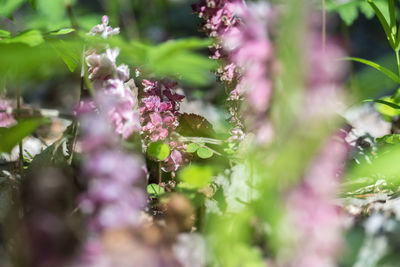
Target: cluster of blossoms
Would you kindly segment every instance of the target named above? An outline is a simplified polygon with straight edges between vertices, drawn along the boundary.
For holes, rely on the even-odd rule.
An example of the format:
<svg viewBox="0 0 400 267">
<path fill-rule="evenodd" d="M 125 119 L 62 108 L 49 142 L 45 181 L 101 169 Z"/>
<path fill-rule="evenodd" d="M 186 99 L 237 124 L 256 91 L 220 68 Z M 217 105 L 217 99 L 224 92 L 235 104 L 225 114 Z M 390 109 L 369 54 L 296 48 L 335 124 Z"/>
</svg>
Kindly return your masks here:
<svg viewBox="0 0 400 267">
<path fill-rule="evenodd" d="M 238 95 L 234 96 L 234 89 L 237 85 L 240 79 L 236 64 L 230 61 L 229 54 L 225 51 L 223 43 L 223 37 L 229 32 L 234 30 L 240 23 L 234 13 L 234 8 L 235 4 L 238 4 L 238 1 L 224 0 L 201 0 L 197 3 L 192 5 L 193 11 L 197 13 L 199 17 L 205 20 L 201 29 L 210 37 L 215 38 L 215 42 L 210 48 L 212 55 L 210 56 L 212 59 L 221 60 L 222 64 L 217 71 L 220 80 L 224 82 L 227 88 L 229 95 L 228 99 L 229 111 L 231 117 L 230 121 L 232 125 L 231 134 L 231 141 L 239 141 L 244 139 L 244 125 L 243 125 L 240 113 L 240 96 Z"/>
<path fill-rule="evenodd" d="M 12 109 L 12 108 L 9 101 L 8 100 L 4 98 L 0 98 L 0 127 L 10 127 L 16 124 L 16 121 L 11 113 Z"/>
<path fill-rule="evenodd" d="M 349 153 L 349 146 L 345 141 L 348 131 L 342 131 L 329 140 L 324 146 L 308 170 L 301 184 L 294 190 L 289 199 L 289 212 L 298 228 L 299 238 L 293 262 L 298 267 L 336 266 L 335 261 L 343 242 L 341 235 L 341 209 L 335 202 L 343 169 Z M 323 45 L 321 36 L 312 32 L 314 38 L 311 41 L 309 70 L 307 100 L 313 103 L 308 103 L 306 118 L 331 115 L 338 110 L 337 104 L 341 86 L 345 77 L 346 63 L 335 60 L 345 56 L 345 52 L 339 42 L 331 37 L 327 37 L 327 43 Z"/>
<path fill-rule="evenodd" d="M 137 94 L 137 89 L 133 80 L 129 80 L 129 68 L 125 65 L 116 66 L 115 62 L 118 55 L 118 49 L 107 48 L 105 53 L 100 54 L 94 50 L 87 51 L 86 60 L 89 67 L 89 77 L 93 84 L 96 94 L 93 100 L 87 101 L 79 107 L 80 120 L 83 130 L 81 143 L 82 149 L 85 154 L 83 165 L 83 174 L 87 179 L 87 190 L 79 197 L 79 205 L 82 211 L 89 216 L 88 227 L 91 233 L 95 234 L 93 239 L 89 239 L 77 266 L 110 266 L 105 259 L 101 257 L 101 245 L 96 236 L 107 230 L 138 225 L 140 221 L 141 212 L 146 204 L 147 197 L 143 189 L 145 185 L 145 171 L 143 158 L 123 150 L 120 143 L 120 137 L 127 138 L 133 133 L 139 131 L 139 118 Z M 109 19 L 105 16 L 102 24 L 94 27 L 90 34 L 101 34 L 105 37 L 119 32 L 107 26 Z"/>
<path fill-rule="evenodd" d="M 82 175 L 87 178 L 87 190 L 79 198 L 79 206 L 83 213 L 88 216 L 87 226 L 90 234 L 88 239 L 85 243 L 82 251 L 73 266 L 102 266 L 106 267 L 113 266 L 104 253 L 104 248 L 100 236 L 113 229 L 138 226 L 141 222 L 141 213 L 147 202 L 147 196 L 144 190 L 145 176 L 144 161 L 140 156 L 126 152 L 121 148 L 120 141 L 108 119 L 107 112 L 110 108 L 108 95 L 98 95 L 96 103 L 101 111 L 88 113 L 81 116 L 80 120 L 83 127 L 82 149 L 85 153 Z"/>
<path fill-rule="evenodd" d="M 179 114 L 179 104 L 185 96 L 176 93 L 174 90 L 176 83 L 168 81 L 164 81 L 160 82 L 156 81 L 143 80 L 142 82 L 144 87 L 144 95 L 141 100 L 140 109 L 140 116 L 141 130 L 145 147 L 151 142 L 164 141 L 169 145 L 171 152 L 167 159 L 164 161 L 163 170 L 169 172 L 178 170 L 180 166 L 185 165 L 188 161 L 189 154 L 185 152 L 186 148 L 185 144 L 176 140 L 173 135 L 175 130 L 179 124 L 178 118 Z"/>
<path fill-rule="evenodd" d="M 88 178 L 88 185 L 87 190 L 80 198 L 80 206 L 84 213 L 90 214 L 89 228 L 94 231 L 98 231 L 108 228 L 112 228 L 133 225 L 139 223 L 140 212 L 146 203 L 146 195 L 141 187 L 145 180 L 144 162 L 140 157 L 123 151 L 119 144 L 119 140 L 115 135 L 107 117 L 104 115 L 94 113 L 83 115 L 81 119 L 83 130 L 82 148 L 85 153 L 85 159 L 83 170 L 83 175 Z"/>
<path fill-rule="evenodd" d="M 230 29 L 222 38 L 225 49 L 229 52 L 229 60 L 234 63 L 240 75 L 237 85 L 230 93 L 229 100 L 233 101 L 242 97 L 246 99 L 243 112 L 246 118 L 252 118 L 246 125 L 254 132 L 259 143 L 264 143 L 268 142 L 271 134 L 270 126 L 266 120 L 266 113 L 269 107 L 270 98 L 272 94 L 273 83 L 270 77 L 273 72 L 274 58 L 274 49 L 268 33 L 268 24 L 271 20 L 272 14 L 272 8 L 265 2 L 259 2 L 250 4 L 246 6 L 240 3 L 235 5 L 236 16 L 240 18 L 241 23 L 234 28 Z"/>
<path fill-rule="evenodd" d="M 335 204 L 335 199 L 339 186 L 341 173 L 348 154 L 348 146 L 344 140 L 346 133 L 340 133 L 339 138 L 329 140 L 313 163 L 311 167 L 307 172 L 302 183 L 291 195 L 289 199 L 289 209 L 292 219 L 296 224 L 298 236 L 297 247 L 293 260 L 293 266 L 305 267 L 332 266 L 336 266 L 335 259 L 338 254 L 342 246 L 341 229 L 341 215 L 340 207 Z"/>
<path fill-rule="evenodd" d="M 139 117 L 137 101 L 137 89 L 133 79 L 130 79 L 130 72 L 128 66 L 123 64 L 118 66 L 116 64 L 116 59 L 119 54 L 119 48 L 107 48 L 103 54 L 93 49 L 86 50 L 86 60 L 88 67 L 89 78 L 91 81 L 96 92 L 103 92 L 113 98 L 115 103 L 109 111 L 108 115 L 115 128 L 116 132 L 126 139 L 133 133 L 139 131 Z M 119 29 L 113 29 L 108 26 L 108 19 L 105 15 L 103 18 L 103 24 L 95 26 L 89 34 L 100 34 L 105 38 L 119 33 Z"/>
<path fill-rule="evenodd" d="M 84 165 L 85 176 L 90 178 L 87 191 L 81 198 L 82 210 L 96 214 L 90 224 L 96 229 L 117 226 L 117 224 L 128 225 L 138 219 L 138 214 L 145 201 L 145 196 L 142 189 L 131 187 L 144 177 L 143 168 L 144 164 L 140 158 L 121 151 L 118 138 L 113 135 L 111 123 L 114 127 L 114 131 L 125 139 L 138 129 L 139 121 L 137 107 L 138 107 L 137 90 L 133 80 L 129 80 L 129 68 L 125 65 L 116 66 L 115 62 L 118 55 L 118 49 L 107 48 L 105 53 L 99 54 L 94 50 L 89 50 L 86 54 L 86 58 L 89 68 L 89 77 L 93 84 L 96 93 L 95 102 L 88 102 L 86 113 L 83 114 L 81 119 L 84 130 L 84 137 L 82 141 L 82 148 L 87 155 L 87 160 Z M 89 34 L 100 34 L 104 37 L 120 32 L 107 26 L 108 18 L 104 16 L 101 24 L 94 27 Z M 97 110 L 91 110 L 92 106 L 96 106 Z"/>
<path fill-rule="evenodd" d="M 260 139 L 265 139 L 265 125 L 254 125 L 260 118 L 264 116 L 268 106 L 272 88 L 272 83 L 268 76 L 269 71 L 268 64 L 272 62 L 273 51 L 273 47 L 269 38 L 267 24 L 270 19 L 272 13 L 270 7 L 264 2 L 247 6 L 242 1 L 228 0 L 203 0 L 193 6 L 193 10 L 198 13 L 200 17 L 206 20 L 202 28 L 210 37 L 216 37 L 216 42 L 211 48 L 213 54 L 211 58 L 222 60 L 223 64 L 219 69 L 218 73 L 220 80 L 224 82 L 229 92 L 228 101 L 232 125 L 233 125 L 231 141 L 241 141 L 244 137 L 244 126 L 241 115 L 241 100 L 247 97 L 245 113 L 250 113 L 256 119 L 249 123 Z"/>
</svg>

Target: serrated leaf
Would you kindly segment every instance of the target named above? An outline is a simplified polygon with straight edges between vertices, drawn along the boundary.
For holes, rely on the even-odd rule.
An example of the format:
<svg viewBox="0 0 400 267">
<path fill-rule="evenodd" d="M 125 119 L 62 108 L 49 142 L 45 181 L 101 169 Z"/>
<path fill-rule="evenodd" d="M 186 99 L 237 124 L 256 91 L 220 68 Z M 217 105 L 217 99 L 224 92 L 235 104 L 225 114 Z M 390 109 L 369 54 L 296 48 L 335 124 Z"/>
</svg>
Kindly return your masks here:
<svg viewBox="0 0 400 267">
<path fill-rule="evenodd" d="M 205 118 L 199 115 L 191 113 L 191 114 L 186 113 L 179 115 L 179 125 L 177 129 L 176 130 L 177 132 L 184 136 L 193 136 L 208 137 L 212 138 L 216 136 L 216 134 L 211 123 Z"/>
<path fill-rule="evenodd" d="M 165 193 L 165 189 L 162 187 L 156 184 L 149 184 L 147 187 L 147 193 L 153 198 L 159 197 L 160 196 Z"/>
<path fill-rule="evenodd" d="M 193 153 L 195 152 L 199 149 L 199 145 L 195 143 L 191 143 L 187 145 L 187 150 L 185 150 L 189 153 Z"/>
<path fill-rule="evenodd" d="M 197 151 L 197 155 L 201 158 L 203 159 L 207 159 L 213 156 L 213 152 L 210 150 L 204 147 L 200 147 Z"/>
<path fill-rule="evenodd" d="M 75 31 L 75 29 L 71 28 L 65 28 L 61 29 L 47 33 L 50 35 L 56 36 L 61 35 L 65 35 Z"/>
<path fill-rule="evenodd" d="M 170 153 L 170 149 L 168 145 L 166 143 L 159 141 L 158 142 L 154 142 L 149 145 L 147 149 L 147 151 L 148 155 L 152 157 L 161 161 L 163 161 L 168 157 Z"/>
<path fill-rule="evenodd" d="M 0 152 L 10 153 L 13 148 L 24 138 L 33 132 L 39 125 L 42 120 L 40 119 L 30 119 L 28 120 L 20 120 L 15 126 L 8 128 L 0 127 Z"/>
<path fill-rule="evenodd" d="M 187 187 L 193 189 L 198 189 L 202 188 L 208 184 L 211 180 L 213 173 L 212 168 L 208 166 L 191 165 L 185 168 L 179 172 L 178 176 L 180 180 L 184 183 L 186 188 Z"/>
<path fill-rule="evenodd" d="M 344 60 L 350 60 L 365 64 L 374 68 L 384 74 L 389 78 L 393 80 L 394 82 L 399 83 L 400 83 L 400 77 L 388 69 L 378 64 L 371 61 L 359 58 L 351 57 L 346 57 L 348 58 L 344 58 Z"/>
</svg>

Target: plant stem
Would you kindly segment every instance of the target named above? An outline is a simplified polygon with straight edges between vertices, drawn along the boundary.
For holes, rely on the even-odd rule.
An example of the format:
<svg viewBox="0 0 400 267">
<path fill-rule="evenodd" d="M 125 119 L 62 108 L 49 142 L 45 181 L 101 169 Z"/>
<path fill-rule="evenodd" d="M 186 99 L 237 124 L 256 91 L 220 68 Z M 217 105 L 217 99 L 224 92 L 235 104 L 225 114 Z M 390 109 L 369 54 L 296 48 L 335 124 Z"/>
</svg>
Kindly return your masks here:
<svg viewBox="0 0 400 267">
<path fill-rule="evenodd" d="M 79 26 L 73 12 L 72 8 L 70 4 L 69 3 L 66 7 L 66 9 L 72 28 L 74 28 L 75 30 L 79 30 Z"/>
<path fill-rule="evenodd" d="M 399 50 L 395 50 L 397 64 L 398 70 L 398 74 L 400 77 L 400 59 Z"/>
<path fill-rule="evenodd" d="M 162 173 L 161 166 L 161 162 L 159 162 L 158 165 L 158 176 L 160 177 L 158 177 L 159 193 L 160 195 L 161 188 L 160 190 L 162 179 Z"/>
<path fill-rule="evenodd" d="M 178 139 L 183 142 L 189 142 L 202 143 L 206 143 L 218 145 L 222 145 L 223 143 L 223 141 L 221 140 L 211 138 L 201 137 L 194 137 L 178 136 Z"/>
<path fill-rule="evenodd" d="M 17 96 L 17 120 L 21 119 L 20 118 L 21 103 L 20 98 L 21 98 L 20 89 L 20 83 L 21 82 L 17 81 L 16 92 Z M 20 174 L 22 178 L 23 170 L 23 141 L 22 139 L 19 143 L 19 164 Z"/>
</svg>

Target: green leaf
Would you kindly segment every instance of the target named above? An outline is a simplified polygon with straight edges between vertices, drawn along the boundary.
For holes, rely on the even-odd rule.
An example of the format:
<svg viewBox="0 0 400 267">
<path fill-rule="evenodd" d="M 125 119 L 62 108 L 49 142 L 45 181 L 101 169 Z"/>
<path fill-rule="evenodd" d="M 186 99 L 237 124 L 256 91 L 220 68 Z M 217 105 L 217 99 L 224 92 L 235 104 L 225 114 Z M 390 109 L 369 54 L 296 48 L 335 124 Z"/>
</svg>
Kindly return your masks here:
<svg viewBox="0 0 400 267">
<path fill-rule="evenodd" d="M 154 142 L 149 145 L 147 151 L 148 155 L 161 161 L 163 161 L 168 157 L 170 153 L 170 149 L 168 145 L 166 143 L 159 141 L 158 142 Z"/>
<path fill-rule="evenodd" d="M 358 15 L 358 8 L 359 2 L 357 1 L 350 1 L 342 3 L 340 1 L 339 3 L 331 0 L 327 0 L 326 3 L 326 9 L 328 12 L 332 11 L 336 11 L 347 26 L 350 26 L 354 22 Z"/>
<path fill-rule="evenodd" d="M 147 193 L 153 198 L 159 197 L 160 196 L 165 193 L 165 192 L 164 188 L 156 184 L 149 184 L 147 187 Z"/>
<path fill-rule="evenodd" d="M 76 61 L 71 57 L 67 55 L 63 54 L 65 53 L 60 53 L 60 55 L 63 61 L 67 66 L 70 71 L 70 72 L 74 72 L 75 68 L 76 70 L 77 65 Z"/>
<path fill-rule="evenodd" d="M 45 41 L 44 40 L 40 31 L 36 30 L 28 30 L 30 31 L 23 32 L 19 34 L 14 37 L 0 40 L 0 43 L 10 44 L 13 43 L 22 43 L 32 47 L 37 46 L 43 43 Z"/>
<path fill-rule="evenodd" d="M 28 120 L 20 120 L 17 125 L 9 128 L 1 127 L 0 130 L 0 152 L 10 153 L 11 151 L 22 139 L 30 134 L 38 127 L 42 120 L 40 119 L 32 119 Z"/>
<path fill-rule="evenodd" d="M 39 14 L 42 18 L 46 19 L 47 23 L 54 23 L 58 24 L 61 21 L 66 17 L 66 9 L 64 4 L 64 0 L 36 0 L 36 4 L 37 10 Z"/>
<path fill-rule="evenodd" d="M 36 9 L 36 0 L 29 0 L 30 5 L 35 9 Z"/>
<path fill-rule="evenodd" d="M 199 148 L 199 145 L 195 143 L 191 143 L 187 145 L 187 152 L 192 153 L 196 152 Z"/>
<path fill-rule="evenodd" d="M 373 18 L 375 14 L 373 9 L 372 8 L 368 3 L 363 1 L 364 2 L 360 3 L 360 8 L 361 12 L 365 15 L 367 19 L 369 19 Z"/>
<path fill-rule="evenodd" d="M 338 9 L 338 12 L 340 16 L 347 26 L 348 26 L 352 25 L 355 20 L 357 19 L 358 15 L 358 10 L 356 5 L 346 5 L 348 6 L 344 6 Z"/>
<path fill-rule="evenodd" d="M 72 72 L 76 69 L 78 60 L 76 55 L 73 54 L 64 42 L 65 41 L 60 40 L 59 41 L 52 44 L 51 45 L 55 50 L 60 57 L 67 66 L 70 71 Z"/>
<path fill-rule="evenodd" d="M 18 9 L 26 0 L 0 0 L 0 16 L 8 17 L 12 15 L 12 13 Z"/>
<path fill-rule="evenodd" d="M 62 137 L 57 140 L 40 153 L 35 156 L 29 165 L 29 170 L 40 169 L 45 166 L 71 164 L 68 159 L 72 159 L 74 142 L 75 141 L 77 125 L 75 123 L 71 123 L 65 130 Z"/>
<path fill-rule="evenodd" d="M 382 144 L 399 144 L 400 142 L 400 134 L 390 134 L 377 138 L 376 139 L 377 143 Z"/>
<path fill-rule="evenodd" d="M 71 28 L 64 28 L 62 29 L 61 29 L 49 32 L 48 34 L 51 35 L 56 36 L 61 35 L 65 35 L 75 31 L 75 29 Z"/>
<path fill-rule="evenodd" d="M 400 105 L 396 104 L 392 102 L 387 101 L 379 99 L 369 99 L 362 101 L 365 102 L 373 102 L 386 105 L 394 109 L 400 109 Z"/>
<path fill-rule="evenodd" d="M 390 25 L 391 32 L 394 36 L 395 35 L 397 31 L 396 18 L 395 9 L 395 5 L 394 0 L 390 0 L 388 1 L 389 7 Z"/>
<path fill-rule="evenodd" d="M 381 24 L 384 29 L 386 35 L 392 48 L 395 49 L 395 40 L 393 40 L 390 27 L 385 17 L 380 10 L 372 0 L 368 0 L 368 2 L 374 10 Z"/>
<path fill-rule="evenodd" d="M 0 38 L 9 38 L 11 34 L 10 33 L 10 32 L 4 30 L 0 30 Z"/>
<path fill-rule="evenodd" d="M 355 165 L 347 172 L 347 176 L 344 180 L 343 187 L 344 191 L 351 192 L 358 190 L 364 187 L 376 184 L 378 180 L 384 180 L 388 186 L 393 187 L 396 191 L 400 185 L 400 164 L 398 164 L 400 157 L 400 144 L 393 144 L 393 145 L 383 149 L 379 154 L 379 156 L 370 163 L 364 163 L 359 165 Z"/>
<path fill-rule="evenodd" d="M 174 77 L 196 85 L 207 85 L 210 81 L 212 76 L 210 70 L 216 69 L 217 65 L 217 62 L 208 58 L 203 55 L 195 53 L 193 50 L 207 47 L 213 42 L 209 39 L 190 38 L 188 39 L 183 39 L 165 42 L 157 46 L 148 48 L 148 61 L 151 66 L 152 70 L 155 74 L 160 76 L 165 75 Z"/>
<path fill-rule="evenodd" d="M 393 80 L 394 82 L 399 83 L 400 83 L 400 77 L 388 69 L 378 64 L 371 61 L 359 58 L 351 57 L 346 57 L 348 58 L 344 58 L 344 60 L 350 60 L 362 63 L 372 67 L 384 74 L 389 78 Z"/>
<path fill-rule="evenodd" d="M 213 156 L 213 152 L 210 150 L 204 147 L 200 147 L 197 151 L 197 155 L 201 158 L 203 159 L 207 159 Z"/>
<path fill-rule="evenodd" d="M 208 184 L 211 180 L 213 173 L 212 168 L 208 166 L 191 165 L 185 168 L 179 172 L 179 179 L 184 183 L 184 187 L 186 187 L 192 189 L 198 189 L 202 188 Z"/>
</svg>

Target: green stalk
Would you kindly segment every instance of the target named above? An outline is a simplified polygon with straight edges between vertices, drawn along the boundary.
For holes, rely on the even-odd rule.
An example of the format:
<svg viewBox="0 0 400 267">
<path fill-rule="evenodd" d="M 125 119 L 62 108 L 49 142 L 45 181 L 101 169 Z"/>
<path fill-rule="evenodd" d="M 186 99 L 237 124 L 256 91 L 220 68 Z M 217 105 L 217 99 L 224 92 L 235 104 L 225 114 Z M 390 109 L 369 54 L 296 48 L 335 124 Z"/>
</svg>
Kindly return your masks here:
<svg viewBox="0 0 400 267">
<path fill-rule="evenodd" d="M 388 5 L 389 12 L 390 18 L 390 27 L 392 35 L 393 40 L 394 40 L 397 32 L 396 17 L 395 11 L 395 7 L 394 0 L 389 0 Z"/>
<path fill-rule="evenodd" d="M 368 0 L 368 2 L 370 5 L 374 10 L 384 30 L 388 40 L 390 44 L 393 49 L 396 49 L 395 45 L 396 41 L 394 37 L 391 32 L 391 29 L 383 14 L 382 13 L 372 0 Z"/>
<path fill-rule="evenodd" d="M 400 75 L 400 55 L 399 50 L 395 50 L 397 64 L 398 70 L 399 77 Z"/>
<path fill-rule="evenodd" d="M 16 93 L 17 101 L 17 120 L 19 120 L 21 115 L 21 103 L 20 99 L 21 99 L 20 87 L 20 83 L 21 82 L 17 81 Z M 23 156 L 23 140 L 21 140 L 18 145 L 19 147 L 19 166 L 21 178 L 23 175 L 23 165 L 24 161 Z"/>
</svg>

